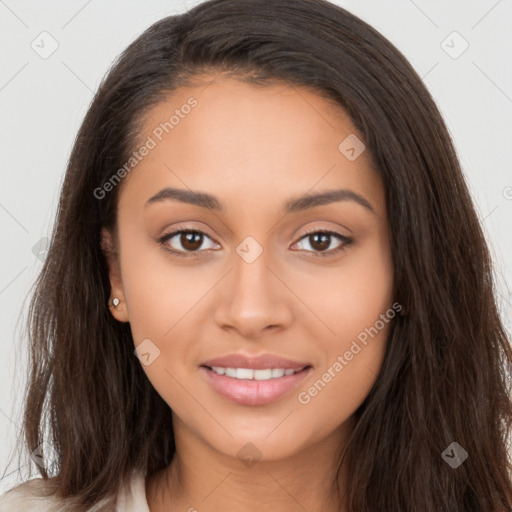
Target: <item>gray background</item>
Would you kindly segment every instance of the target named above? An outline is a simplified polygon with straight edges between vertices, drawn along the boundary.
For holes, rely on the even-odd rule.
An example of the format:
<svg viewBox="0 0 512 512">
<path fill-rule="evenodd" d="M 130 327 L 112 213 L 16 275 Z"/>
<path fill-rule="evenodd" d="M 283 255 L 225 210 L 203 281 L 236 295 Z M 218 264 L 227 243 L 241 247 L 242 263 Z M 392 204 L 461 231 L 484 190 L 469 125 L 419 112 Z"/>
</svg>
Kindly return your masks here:
<svg viewBox="0 0 512 512">
<path fill-rule="evenodd" d="M 0 479 L 0 494 L 14 484 L 14 464 L 7 465 L 19 430 L 26 366 L 26 338 L 24 330 L 24 300 L 40 269 L 44 251 L 43 237 L 49 237 L 64 171 L 76 133 L 99 82 L 116 56 L 136 37 L 154 22 L 167 15 L 182 12 L 198 2 L 162 0 L 138 1 L 109 0 L 29 1 L 0 0 L 0 43 L 2 50 L 0 72 L 0 167 L 1 177 L 0 200 L 0 326 Z M 373 25 L 397 46 L 411 62 L 436 100 L 451 132 L 495 260 L 500 307 L 509 332 L 511 324 L 511 304 L 512 262 L 512 34 L 512 2 L 508 0 L 393 0 L 348 0 L 336 2 Z M 58 49 L 46 59 L 38 53 L 51 48 L 51 37 L 58 43 Z M 52 36 L 39 36 L 44 30 Z"/>
</svg>

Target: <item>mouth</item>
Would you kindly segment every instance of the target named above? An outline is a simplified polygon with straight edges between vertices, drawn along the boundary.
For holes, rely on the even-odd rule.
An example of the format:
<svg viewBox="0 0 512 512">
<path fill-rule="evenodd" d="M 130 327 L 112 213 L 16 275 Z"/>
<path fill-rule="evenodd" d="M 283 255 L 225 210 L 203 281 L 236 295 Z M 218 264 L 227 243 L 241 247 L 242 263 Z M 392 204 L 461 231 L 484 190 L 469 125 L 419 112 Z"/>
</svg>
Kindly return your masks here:
<svg viewBox="0 0 512 512">
<path fill-rule="evenodd" d="M 202 365 L 205 367 L 219 375 L 224 375 L 227 377 L 234 378 L 240 380 L 260 380 L 260 381 L 280 378 L 298 373 L 312 366 L 308 365 L 304 366 L 298 369 L 286 368 L 250 369 L 252 368 L 236 368 L 215 366 L 213 367 Z"/>
<path fill-rule="evenodd" d="M 305 379 L 314 368 L 310 365 L 305 365 L 298 368 L 284 368 L 280 367 L 259 369 L 249 368 L 239 368 L 201 365 L 200 370 L 214 390 L 221 396 L 241 405 L 264 405 L 275 401 L 287 395 Z"/>
</svg>

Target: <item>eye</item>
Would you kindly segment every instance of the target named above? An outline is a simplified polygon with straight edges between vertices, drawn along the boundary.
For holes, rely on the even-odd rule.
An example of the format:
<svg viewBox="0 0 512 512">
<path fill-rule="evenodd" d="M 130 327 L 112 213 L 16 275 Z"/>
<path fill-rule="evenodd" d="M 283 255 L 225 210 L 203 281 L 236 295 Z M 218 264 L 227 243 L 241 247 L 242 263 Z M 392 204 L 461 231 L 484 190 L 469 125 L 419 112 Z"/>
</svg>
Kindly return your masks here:
<svg viewBox="0 0 512 512">
<path fill-rule="evenodd" d="M 163 237 L 159 239 L 159 243 L 164 247 L 164 249 L 180 256 L 193 256 L 198 252 L 204 252 L 199 250 L 203 245 L 206 238 L 212 241 L 210 237 L 200 230 L 180 229 L 163 236 Z M 174 249 L 171 243 L 174 238 Z"/>
<path fill-rule="evenodd" d="M 177 255 L 186 257 L 193 256 L 197 256 L 204 251 L 203 245 L 206 239 L 213 241 L 207 234 L 199 230 L 193 229 L 178 229 L 161 237 L 158 241 L 163 247 L 167 251 Z M 305 249 L 308 252 L 312 252 L 315 256 L 319 256 L 323 257 L 335 255 L 345 249 L 348 244 L 352 243 L 352 239 L 334 231 L 326 229 L 321 230 L 317 229 L 308 231 L 296 244 L 304 244 L 303 239 L 313 250 Z M 331 245 L 334 237 L 342 242 L 333 249 L 327 250 Z M 211 245 L 205 249 L 212 249 Z"/>
<path fill-rule="evenodd" d="M 345 249 L 352 241 L 352 239 L 334 231 L 330 230 L 319 230 L 318 229 L 309 231 L 296 243 L 298 244 L 305 243 L 300 240 L 305 240 L 307 245 L 312 246 L 312 251 L 307 251 L 312 253 L 316 256 L 325 257 L 334 255 Z M 331 245 L 333 238 L 336 238 L 342 242 L 334 249 L 327 250 Z"/>
</svg>

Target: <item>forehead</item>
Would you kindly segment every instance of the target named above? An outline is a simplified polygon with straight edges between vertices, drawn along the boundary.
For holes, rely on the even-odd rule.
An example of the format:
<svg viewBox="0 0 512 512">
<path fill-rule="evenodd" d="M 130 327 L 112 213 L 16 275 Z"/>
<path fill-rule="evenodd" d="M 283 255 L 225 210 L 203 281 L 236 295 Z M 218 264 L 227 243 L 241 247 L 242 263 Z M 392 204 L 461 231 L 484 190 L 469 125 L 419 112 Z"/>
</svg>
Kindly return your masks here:
<svg viewBox="0 0 512 512">
<path fill-rule="evenodd" d="M 384 208 L 381 182 L 373 167 L 370 155 L 364 150 L 356 160 L 350 161 L 342 152 L 340 145 L 344 140 L 362 139 L 347 114 L 339 105 L 308 88 L 283 83 L 263 86 L 250 84 L 228 77 L 203 76 L 197 85 L 177 89 L 148 112 L 141 127 L 139 141 L 151 141 L 152 148 L 129 176 L 126 184 L 131 202 L 142 194 L 148 197 L 162 185 L 211 191 L 216 196 L 228 198 L 260 201 L 262 192 L 267 195 L 270 187 L 274 195 L 301 195 L 314 188 L 320 190 L 342 186 L 351 187 L 371 198 L 378 209 Z"/>
</svg>

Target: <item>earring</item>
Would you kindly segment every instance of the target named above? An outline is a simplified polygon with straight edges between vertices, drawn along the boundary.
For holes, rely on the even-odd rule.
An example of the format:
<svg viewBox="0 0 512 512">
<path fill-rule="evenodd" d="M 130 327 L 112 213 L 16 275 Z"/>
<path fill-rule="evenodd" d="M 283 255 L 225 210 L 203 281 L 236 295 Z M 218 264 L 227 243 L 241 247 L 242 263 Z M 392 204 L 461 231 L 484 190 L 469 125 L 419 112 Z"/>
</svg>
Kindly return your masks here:
<svg viewBox="0 0 512 512">
<path fill-rule="evenodd" d="M 112 297 L 114 298 L 110 298 L 109 303 L 109 307 L 111 307 L 115 308 L 119 305 L 120 301 L 117 297 Z"/>
</svg>

